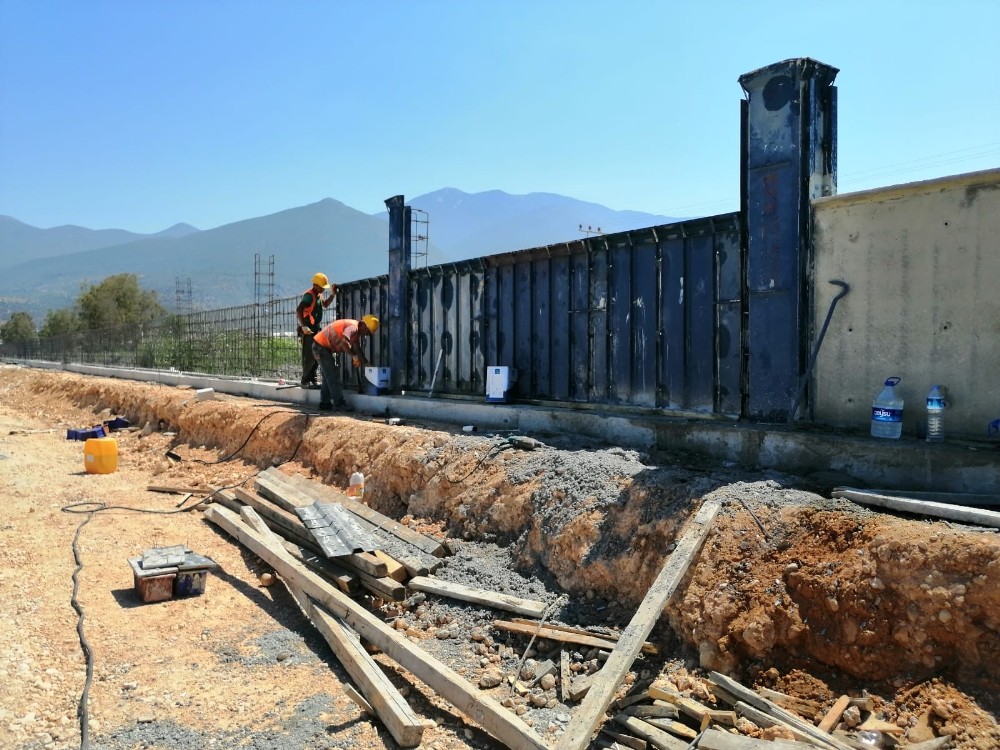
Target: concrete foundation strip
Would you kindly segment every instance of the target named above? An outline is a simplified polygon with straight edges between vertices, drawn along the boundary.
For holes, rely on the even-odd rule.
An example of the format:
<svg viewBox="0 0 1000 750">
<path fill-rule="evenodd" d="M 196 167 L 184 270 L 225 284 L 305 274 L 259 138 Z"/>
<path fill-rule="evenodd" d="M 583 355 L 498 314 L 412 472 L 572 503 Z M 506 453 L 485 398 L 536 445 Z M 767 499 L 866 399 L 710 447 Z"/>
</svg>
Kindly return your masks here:
<svg viewBox="0 0 1000 750">
<path fill-rule="evenodd" d="M 300 566 L 272 545 L 231 511 L 222 507 L 210 506 L 205 511 L 204 518 L 220 527 L 270 565 L 284 579 L 291 582 L 325 609 L 340 618 L 361 637 L 380 648 L 383 652 L 476 722 L 499 741 L 516 750 L 549 750 L 544 739 L 496 701 L 479 693 L 478 689 L 463 678 L 458 677 L 447 667 L 409 642 L 361 605 L 334 588 L 317 575 Z"/>
<path fill-rule="evenodd" d="M 652 585 L 629 624 L 623 632 L 606 664 L 601 670 L 602 680 L 591 688 L 580 707 L 556 745 L 556 750 L 581 750 L 588 745 L 610 704 L 618 687 L 633 663 L 667 602 L 679 586 L 687 570 L 708 534 L 715 517 L 720 509 L 719 501 L 710 501 L 703 504 Z"/>
</svg>

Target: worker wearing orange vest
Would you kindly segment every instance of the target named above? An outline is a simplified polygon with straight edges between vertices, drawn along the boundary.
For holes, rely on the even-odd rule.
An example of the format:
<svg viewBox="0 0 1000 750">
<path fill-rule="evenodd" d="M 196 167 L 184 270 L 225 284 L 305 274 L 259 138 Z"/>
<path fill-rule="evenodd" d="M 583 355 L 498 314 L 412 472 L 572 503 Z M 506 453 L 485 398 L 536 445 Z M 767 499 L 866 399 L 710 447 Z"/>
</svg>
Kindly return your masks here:
<svg viewBox="0 0 1000 750">
<path fill-rule="evenodd" d="M 301 356 L 302 373 L 300 383 L 302 388 L 317 389 L 317 362 L 312 350 L 313 335 L 320 330 L 324 309 L 330 306 L 334 298 L 336 287 L 330 284 L 327 275 L 317 272 L 312 278 L 312 286 L 305 291 L 296 309 L 296 318 L 298 322 L 298 334 L 302 339 Z M 321 296 L 324 290 L 331 290 L 325 298 Z"/>
<path fill-rule="evenodd" d="M 339 357 L 334 354 L 351 354 L 354 367 L 362 367 L 368 364 L 360 345 L 362 336 L 374 334 L 379 329 L 379 319 L 372 315 L 364 315 L 361 320 L 347 319 L 338 319 L 323 327 L 313 338 L 313 353 L 322 374 L 319 409 L 324 412 L 347 406 L 343 395 Z"/>
</svg>

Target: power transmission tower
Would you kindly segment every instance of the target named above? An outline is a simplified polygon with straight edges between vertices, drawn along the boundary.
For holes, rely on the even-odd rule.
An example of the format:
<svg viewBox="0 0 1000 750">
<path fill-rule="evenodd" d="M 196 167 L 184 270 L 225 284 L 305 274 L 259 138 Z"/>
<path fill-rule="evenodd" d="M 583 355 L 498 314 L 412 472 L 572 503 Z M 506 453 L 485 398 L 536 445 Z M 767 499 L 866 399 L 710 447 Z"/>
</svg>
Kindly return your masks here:
<svg viewBox="0 0 1000 750">
<path fill-rule="evenodd" d="M 595 235 L 595 236 L 604 234 L 603 230 L 599 227 L 593 227 L 589 225 L 585 227 L 583 224 L 579 224 L 578 228 L 580 232 L 581 232 L 588 236 Z"/>
</svg>

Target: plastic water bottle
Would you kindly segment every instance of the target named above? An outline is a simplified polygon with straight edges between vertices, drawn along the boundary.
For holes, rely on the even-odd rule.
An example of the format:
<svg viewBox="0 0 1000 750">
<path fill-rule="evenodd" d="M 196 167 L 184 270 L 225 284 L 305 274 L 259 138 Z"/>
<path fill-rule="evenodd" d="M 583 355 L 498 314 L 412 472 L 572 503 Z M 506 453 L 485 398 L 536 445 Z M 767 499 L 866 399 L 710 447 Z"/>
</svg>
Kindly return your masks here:
<svg viewBox="0 0 1000 750">
<path fill-rule="evenodd" d="M 943 419 L 943 412 L 946 404 L 939 385 L 932 385 L 926 399 L 927 421 L 927 427 L 926 442 L 940 442 L 944 440 Z"/>
<path fill-rule="evenodd" d="M 362 472 L 354 472 L 350 477 L 349 482 L 349 486 L 346 493 L 349 497 L 363 497 L 365 489 L 365 478 Z"/>
<path fill-rule="evenodd" d="M 900 381 L 900 377 L 888 377 L 885 382 L 883 387 L 873 400 L 871 422 L 871 435 L 874 437 L 895 439 L 901 437 L 902 420 L 904 401 L 896 392 L 895 387 Z"/>
</svg>

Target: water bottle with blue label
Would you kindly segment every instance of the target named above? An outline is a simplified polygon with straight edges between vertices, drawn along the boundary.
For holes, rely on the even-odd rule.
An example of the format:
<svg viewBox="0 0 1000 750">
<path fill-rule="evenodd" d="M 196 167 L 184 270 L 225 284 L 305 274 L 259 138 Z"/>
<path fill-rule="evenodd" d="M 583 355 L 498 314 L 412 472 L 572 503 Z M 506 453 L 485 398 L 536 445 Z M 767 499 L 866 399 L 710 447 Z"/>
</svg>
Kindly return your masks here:
<svg viewBox="0 0 1000 750">
<path fill-rule="evenodd" d="M 944 396 L 939 385 L 932 385 L 931 389 L 926 399 L 927 421 L 927 427 L 926 442 L 940 442 L 944 440 L 943 413 L 946 405 Z"/>
<path fill-rule="evenodd" d="M 904 402 L 902 397 L 897 394 L 895 387 L 900 381 L 900 377 L 888 377 L 885 382 L 883 387 L 873 400 L 871 422 L 871 435 L 874 437 L 895 439 L 901 436 L 902 421 Z"/>
</svg>

